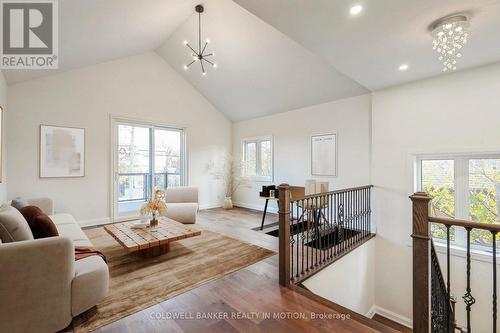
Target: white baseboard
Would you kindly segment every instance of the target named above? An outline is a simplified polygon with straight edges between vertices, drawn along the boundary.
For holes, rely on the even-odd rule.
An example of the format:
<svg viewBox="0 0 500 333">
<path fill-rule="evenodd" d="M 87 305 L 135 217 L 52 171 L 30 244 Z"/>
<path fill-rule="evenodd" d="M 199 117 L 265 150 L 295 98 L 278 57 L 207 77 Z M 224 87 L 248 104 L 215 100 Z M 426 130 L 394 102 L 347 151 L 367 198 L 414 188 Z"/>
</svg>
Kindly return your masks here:
<svg viewBox="0 0 500 333">
<path fill-rule="evenodd" d="M 207 204 L 199 205 L 199 209 L 202 210 L 218 208 L 222 207 L 222 204 L 220 203 L 210 203 L 212 204 Z"/>
<path fill-rule="evenodd" d="M 388 319 L 411 329 L 413 328 L 413 324 L 412 319 L 406 317 L 391 311 L 383 308 L 376 305 L 372 305 L 371 309 L 364 315 L 372 319 L 374 315 L 377 314 Z"/>
<path fill-rule="evenodd" d="M 245 208 L 250 209 L 261 211 L 265 210 L 264 209 L 263 205 L 256 205 L 238 202 L 234 202 L 233 205 L 237 207 Z M 279 210 L 275 207 L 270 207 L 268 204 L 267 212 L 272 213 L 277 213 L 278 211 Z"/>
<path fill-rule="evenodd" d="M 373 317 L 376 313 L 376 307 L 374 304 L 370 309 L 365 315 L 365 316 L 369 318 L 373 318 Z"/>
<path fill-rule="evenodd" d="M 111 223 L 112 222 L 110 218 L 108 217 L 104 218 L 98 218 L 94 219 L 82 220 L 78 221 L 78 224 L 81 226 L 79 227 L 85 228 L 97 226 Z"/>
</svg>

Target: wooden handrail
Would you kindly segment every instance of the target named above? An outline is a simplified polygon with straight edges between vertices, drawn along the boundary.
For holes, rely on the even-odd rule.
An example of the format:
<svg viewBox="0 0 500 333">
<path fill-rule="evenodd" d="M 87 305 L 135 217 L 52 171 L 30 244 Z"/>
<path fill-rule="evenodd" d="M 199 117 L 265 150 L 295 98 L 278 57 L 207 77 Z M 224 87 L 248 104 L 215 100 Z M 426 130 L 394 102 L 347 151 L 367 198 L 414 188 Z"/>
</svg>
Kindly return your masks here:
<svg viewBox="0 0 500 333">
<path fill-rule="evenodd" d="M 495 232 L 500 232 L 500 224 L 484 223 L 475 222 L 471 221 L 456 219 L 441 217 L 437 217 L 429 216 L 428 221 L 430 222 L 442 224 L 448 226 L 456 226 L 463 227 L 467 229 L 480 229 Z"/>
<path fill-rule="evenodd" d="M 336 194 L 349 192 L 353 191 L 367 189 L 372 188 L 375 186 L 373 185 L 365 185 L 367 186 L 362 186 L 349 188 L 332 191 L 313 194 L 308 195 L 300 197 L 301 198 L 292 198 L 294 199 L 290 201 L 292 202 L 313 198 L 320 196 L 324 196 Z"/>
</svg>

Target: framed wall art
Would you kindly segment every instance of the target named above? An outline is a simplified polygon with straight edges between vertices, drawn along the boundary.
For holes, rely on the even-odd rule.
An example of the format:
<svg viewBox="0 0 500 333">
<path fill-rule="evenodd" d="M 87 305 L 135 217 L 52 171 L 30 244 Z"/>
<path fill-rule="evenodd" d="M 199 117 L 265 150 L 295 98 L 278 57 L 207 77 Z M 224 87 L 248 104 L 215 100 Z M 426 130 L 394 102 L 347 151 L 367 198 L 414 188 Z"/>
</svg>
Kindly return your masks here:
<svg viewBox="0 0 500 333">
<path fill-rule="evenodd" d="M 337 134 L 325 134 L 323 135 L 315 135 L 311 136 L 311 176 L 337 176 Z"/>
<path fill-rule="evenodd" d="M 85 129 L 79 128 L 42 125 L 40 127 L 40 178 L 85 177 Z"/>
</svg>

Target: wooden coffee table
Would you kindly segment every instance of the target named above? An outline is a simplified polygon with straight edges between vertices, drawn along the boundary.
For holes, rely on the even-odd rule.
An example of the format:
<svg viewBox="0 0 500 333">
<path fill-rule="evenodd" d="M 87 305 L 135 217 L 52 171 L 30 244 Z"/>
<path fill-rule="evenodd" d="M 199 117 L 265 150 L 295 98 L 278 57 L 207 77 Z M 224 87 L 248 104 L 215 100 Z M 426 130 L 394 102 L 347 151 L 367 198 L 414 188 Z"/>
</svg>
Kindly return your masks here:
<svg viewBox="0 0 500 333">
<path fill-rule="evenodd" d="M 112 237 L 130 253 L 136 252 L 145 257 L 149 257 L 158 256 L 167 253 L 170 249 L 170 242 L 201 235 L 200 231 L 188 225 L 183 224 L 166 217 L 157 218 L 159 223 L 156 231 L 152 232 L 149 227 L 144 229 L 132 229 L 131 226 L 138 221 L 110 224 L 103 227 Z"/>
</svg>

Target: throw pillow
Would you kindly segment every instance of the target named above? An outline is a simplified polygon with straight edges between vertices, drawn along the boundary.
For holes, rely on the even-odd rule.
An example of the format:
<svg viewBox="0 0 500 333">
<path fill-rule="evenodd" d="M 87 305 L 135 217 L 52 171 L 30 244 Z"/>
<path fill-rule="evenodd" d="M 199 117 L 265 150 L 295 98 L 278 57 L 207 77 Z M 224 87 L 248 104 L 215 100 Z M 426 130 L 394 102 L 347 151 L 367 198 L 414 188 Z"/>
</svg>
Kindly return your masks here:
<svg viewBox="0 0 500 333">
<path fill-rule="evenodd" d="M 20 212 L 16 209 L 10 206 L 3 206 L 0 210 L 0 238 L 3 243 L 13 242 L 18 241 L 30 240 L 34 239 L 33 235 L 28 224 L 26 220 Z"/>
<path fill-rule="evenodd" d="M 23 215 L 27 222 L 35 239 L 42 238 L 57 236 L 59 235 L 56 227 L 52 220 L 38 207 L 34 206 L 26 206 L 20 210 L 21 214 Z"/>
<path fill-rule="evenodd" d="M 19 197 L 11 201 L 11 206 L 19 210 L 29 205 L 26 199 L 24 199 Z"/>
</svg>

